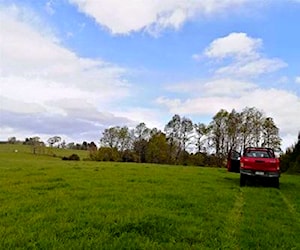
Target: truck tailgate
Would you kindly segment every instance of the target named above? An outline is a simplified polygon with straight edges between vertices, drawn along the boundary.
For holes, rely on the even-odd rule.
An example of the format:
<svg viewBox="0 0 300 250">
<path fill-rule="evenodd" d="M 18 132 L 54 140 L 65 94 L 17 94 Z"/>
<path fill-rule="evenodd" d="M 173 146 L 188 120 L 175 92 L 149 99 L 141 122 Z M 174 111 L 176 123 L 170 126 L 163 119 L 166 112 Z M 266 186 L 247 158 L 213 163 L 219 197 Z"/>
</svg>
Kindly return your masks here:
<svg viewBox="0 0 300 250">
<path fill-rule="evenodd" d="M 278 159 L 274 158 L 242 158 L 241 161 L 241 167 L 245 169 L 259 170 L 262 171 L 278 171 L 279 166 L 279 162 Z"/>
</svg>

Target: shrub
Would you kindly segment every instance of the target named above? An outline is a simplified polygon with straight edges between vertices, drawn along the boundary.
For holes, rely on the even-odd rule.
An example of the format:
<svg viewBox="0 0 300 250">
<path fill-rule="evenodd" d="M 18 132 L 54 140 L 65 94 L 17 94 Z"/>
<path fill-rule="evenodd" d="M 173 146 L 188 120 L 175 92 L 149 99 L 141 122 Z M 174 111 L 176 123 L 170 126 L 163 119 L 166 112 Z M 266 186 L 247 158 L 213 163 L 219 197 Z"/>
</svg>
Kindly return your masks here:
<svg viewBox="0 0 300 250">
<path fill-rule="evenodd" d="M 116 162 L 121 161 L 121 158 L 119 153 L 117 149 L 115 148 L 104 147 L 100 147 L 98 151 L 90 152 L 90 158 L 91 160 L 100 161 L 112 161 Z"/>
<path fill-rule="evenodd" d="M 65 160 L 78 161 L 80 160 L 80 158 L 77 154 L 73 154 L 68 157 L 64 157 L 66 156 L 62 157 L 62 160 Z"/>
</svg>

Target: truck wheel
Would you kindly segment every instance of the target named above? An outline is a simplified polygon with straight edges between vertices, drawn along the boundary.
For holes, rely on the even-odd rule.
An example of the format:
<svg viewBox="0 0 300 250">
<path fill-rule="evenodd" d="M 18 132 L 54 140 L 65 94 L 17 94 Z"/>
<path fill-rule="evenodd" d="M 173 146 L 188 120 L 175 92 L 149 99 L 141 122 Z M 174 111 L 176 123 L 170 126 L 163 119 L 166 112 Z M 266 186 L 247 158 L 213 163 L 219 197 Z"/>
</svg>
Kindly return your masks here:
<svg viewBox="0 0 300 250">
<path fill-rule="evenodd" d="M 279 178 L 277 177 L 278 178 L 274 178 L 273 183 L 273 184 L 275 188 L 279 188 Z"/>
<path fill-rule="evenodd" d="M 246 176 L 242 174 L 240 174 L 240 187 L 241 187 L 245 186 L 246 182 Z"/>
</svg>

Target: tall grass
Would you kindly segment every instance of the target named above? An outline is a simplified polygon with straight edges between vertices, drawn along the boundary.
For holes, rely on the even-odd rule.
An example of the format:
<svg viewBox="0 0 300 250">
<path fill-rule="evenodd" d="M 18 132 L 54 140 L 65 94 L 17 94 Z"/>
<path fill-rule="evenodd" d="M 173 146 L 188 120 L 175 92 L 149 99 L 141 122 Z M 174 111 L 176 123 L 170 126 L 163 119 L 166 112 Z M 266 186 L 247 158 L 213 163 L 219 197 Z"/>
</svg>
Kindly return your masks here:
<svg viewBox="0 0 300 250">
<path fill-rule="evenodd" d="M 198 168 L 191 167 L 99 162 L 66 162 L 54 157 L 33 155 L 25 148 L 15 153 L 13 149 L 1 145 L 0 150 L 0 248 L 5 249 L 171 249 L 300 249 L 300 176 L 282 175 L 280 190 L 269 187 L 251 187 L 239 188 L 239 176 L 222 169 Z"/>
</svg>

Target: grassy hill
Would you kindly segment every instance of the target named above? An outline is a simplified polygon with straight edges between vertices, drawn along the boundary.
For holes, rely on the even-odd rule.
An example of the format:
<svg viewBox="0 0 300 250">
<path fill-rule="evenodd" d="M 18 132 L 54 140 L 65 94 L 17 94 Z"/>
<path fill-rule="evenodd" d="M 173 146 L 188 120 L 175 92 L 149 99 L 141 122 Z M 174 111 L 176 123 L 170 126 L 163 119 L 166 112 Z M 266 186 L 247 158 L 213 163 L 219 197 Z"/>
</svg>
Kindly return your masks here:
<svg viewBox="0 0 300 250">
<path fill-rule="evenodd" d="M 28 147 L 20 146 L 15 153 L 15 145 L 0 145 L 0 245 L 2 249 L 173 249 L 300 249 L 300 176 L 282 175 L 280 190 L 269 187 L 255 186 L 239 188 L 239 174 L 229 173 L 224 169 L 139 164 L 81 161 L 77 162 L 63 161 L 59 158 L 42 155 L 33 155 Z M 65 156 L 75 152 L 58 150 L 57 155 Z"/>
<path fill-rule="evenodd" d="M 0 154 L 2 153 L 3 157 L 6 154 L 7 157 L 11 156 L 16 157 L 28 157 L 32 158 L 33 154 L 33 149 L 31 146 L 20 144 L 0 144 Z M 42 148 L 36 150 L 38 155 L 51 156 L 60 157 L 69 156 L 73 154 L 77 154 L 80 158 L 80 159 L 84 159 L 88 158 L 88 151 L 84 150 L 67 149 L 63 149 L 54 147 L 53 148 L 47 147 L 40 147 Z"/>
</svg>

